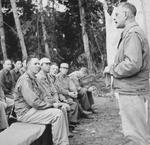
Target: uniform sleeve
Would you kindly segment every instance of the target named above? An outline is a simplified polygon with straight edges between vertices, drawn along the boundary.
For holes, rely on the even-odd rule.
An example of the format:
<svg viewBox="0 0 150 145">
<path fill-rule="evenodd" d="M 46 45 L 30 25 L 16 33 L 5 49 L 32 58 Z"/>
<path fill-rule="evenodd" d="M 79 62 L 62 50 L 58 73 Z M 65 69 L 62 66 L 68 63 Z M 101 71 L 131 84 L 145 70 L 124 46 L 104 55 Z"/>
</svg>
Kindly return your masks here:
<svg viewBox="0 0 150 145">
<path fill-rule="evenodd" d="M 0 84 L 0 101 L 5 102 L 6 97 L 5 96 L 2 88 Z"/>
<path fill-rule="evenodd" d="M 129 77 L 139 72 L 142 66 L 142 46 L 141 42 L 142 43 L 138 35 L 139 34 L 133 33 L 132 33 L 126 38 L 124 46 L 125 47 L 124 50 L 124 60 L 118 64 L 113 66 L 112 69 L 112 73 L 115 78 L 120 78 Z"/>
<path fill-rule="evenodd" d="M 55 82 L 56 89 L 58 92 L 58 94 L 68 95 L 69 93 L 69 91 L 67 89 L 63 88 L 63 87 L 58 78 L 57 78 Z"/>
<path fill-rule="evenodd" d="M 21 92 L 25 100 L 30 106 L 39 110 L 40 110 L 52 107 L 52 105 L 47 102 L 44 101 L 39 98 L 39 95 L 38 97 L 34 91 L 33 91 L 30 80 L 24 80 L 22 85 L 21 88 Z"/>
<path fill-rule="evenodd" d="M 77 90 L 76 86 L 73 81 L 69 78 L 68 77 L 69 84 L 69 88 L 71 92 L 77 92 Z"/>
<path fill-rule="evenodd" d="M 78 78 L 73 76 L 69 76 L 71 80 L 72 80 L 75 85 L 77 90 L 79 90 L 77 89 L 81 87 L 80 84 L 79 79 Z"/>
</svg>

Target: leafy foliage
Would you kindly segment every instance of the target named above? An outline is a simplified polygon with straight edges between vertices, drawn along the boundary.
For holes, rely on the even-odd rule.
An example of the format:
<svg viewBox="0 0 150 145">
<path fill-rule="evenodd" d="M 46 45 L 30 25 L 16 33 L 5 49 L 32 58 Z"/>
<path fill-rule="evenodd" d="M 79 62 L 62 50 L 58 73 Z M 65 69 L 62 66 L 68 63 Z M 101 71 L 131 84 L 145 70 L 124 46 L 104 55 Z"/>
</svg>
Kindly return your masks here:
<svg viewBox="0 0 150 145">
<path fill-rule="evenodd" d="M 41 25 L 41 15 L 45 16 L 44 17 L 44 23 L 46 27 L 47 35 L 47 40 L 49 47 L 52 60 L 58 63 L 63 62 L 68 62 L 72 68 L 77 68 L 83 65 L 86 66 L 86 57 L 84 53 L 84 49 L 83 45 L 80 20 L 78 1 L 68 0 L 58 0 L 58 3 L 63 4 L 68 9 L 64 12 L 59 12 L 53 7 L 47 6 L 42 13 L 39 10 L 37 5 L 32 2 L 32 0 L 18 0 L 17 3 L 19 18 L 21 22 L 22 30 L 24 35 L 25 43 L 27 48 L 28 54 L 35 54 L 42 58 L 45 54 L 44 49 L 44 44 Z M 97 0 L 84 0 L 83 5 L 86 14 L 85 18 L 86 22 L 86 30 L 88 34 L 90 50 L 95 73 L 96 72 L 103 68 L 106 62 L 106 56 L 105 33 L 105 21 L 102 4 Z M 21 58 L 21 50 L 15 25 L 10 3 L 9 1 L 3 0 L 2 3 L 3 8 L 5 8 L 5 12 L 3 13 L 6 38 L 6 42 L 8 55 L 11 59 Z M 109 14 L 112 10 L 112 5 L 117 3 L 119 0 L 107 0 L 109 7 Z M 52 2 L 53 4 L 53 0 L 49 0 Z"/>
</svg>

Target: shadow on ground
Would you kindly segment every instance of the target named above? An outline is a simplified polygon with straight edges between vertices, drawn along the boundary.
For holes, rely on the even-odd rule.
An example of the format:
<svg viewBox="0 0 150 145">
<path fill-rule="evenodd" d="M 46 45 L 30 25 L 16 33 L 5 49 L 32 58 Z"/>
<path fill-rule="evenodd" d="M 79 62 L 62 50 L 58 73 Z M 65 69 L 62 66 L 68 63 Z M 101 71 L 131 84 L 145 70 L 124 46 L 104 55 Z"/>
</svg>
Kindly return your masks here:
<svg viewBox="0 0 150 145">
<path fill-rule="evenodd" d="M 101 97 L 95 97 L 95 103 L 98 109 L 98 114 L 93 114 L 94 119 L 82 119 L 80 125 L 77 126 L 76 129 L 79 132 L 75 134 L 73 138 L 70 139 L 70 145 L 125 145 L 126 143 L 126 141 L 121 132 L 121 124 L 120 126 L 121 121 L 119 115 L 119 111 L 116 99 L 114 97 L 108 96 L 105 96 Z"/>
</svg>

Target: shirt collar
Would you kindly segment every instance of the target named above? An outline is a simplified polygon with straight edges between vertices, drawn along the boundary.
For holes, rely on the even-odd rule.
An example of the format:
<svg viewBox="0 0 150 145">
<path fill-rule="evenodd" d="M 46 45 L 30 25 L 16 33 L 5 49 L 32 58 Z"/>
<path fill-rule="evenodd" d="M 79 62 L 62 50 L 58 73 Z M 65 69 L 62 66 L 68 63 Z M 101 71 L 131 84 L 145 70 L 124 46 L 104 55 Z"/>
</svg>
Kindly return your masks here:
<svg viewBox="0 0 150 145">
<path fill-rule="evenodd" d="M 125 37 L 129 30 L 133 27 L 137 26 L 139 25 L 135 22 L 133 22 L 129 24 L 125 27 L 123 32 L 122 33 L 122 38 Z"/>
<path fill-rule="evenodd" d="M 53 79 L 57 77 L 56 76 L 49 74 L 49 77 Z"/>
<path fill-rule="evenodd" d="M 45 78 L 48 78 L 48 74 L 45 74 L 42 70 L 38 73 L 41 75 Z"/>
<path fill-rule="evenodd" d="M 19 71 L 19 70 L 15 68 L 14 69 L 14 70 L 17 74 Z"/>
<path fill-rule="evenodd" d="M 62 78 L 66 78 L 68 76 L 66 74 L 62 74 L 60 71 L 60 75 Z"/>
<path fill-rule="evenodd" d="M 36 76 L 35 76 L 28 71 L 26 71 L 26 74 L 32 79 L 36 79 Z"/>
<path fill-rule="evenodd" d="M 10 72 L 9 70 L 5 69 L 3 69 L 4 73 L 7 74 Z"/>
</svg>

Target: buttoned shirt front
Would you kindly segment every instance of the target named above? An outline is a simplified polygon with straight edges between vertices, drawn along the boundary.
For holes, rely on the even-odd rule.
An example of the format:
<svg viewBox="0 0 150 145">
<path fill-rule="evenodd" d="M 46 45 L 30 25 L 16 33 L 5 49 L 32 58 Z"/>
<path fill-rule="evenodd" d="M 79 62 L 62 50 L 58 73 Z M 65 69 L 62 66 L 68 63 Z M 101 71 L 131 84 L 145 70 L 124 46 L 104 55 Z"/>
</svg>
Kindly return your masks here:
<svg viewBox="0 0 150 145">
<path fill-rule="evenodd" d="M 60 94 L 67 95 L 70 93 L 68 92 L 77 92 L 76 86 L 75 85 L 71 79 L 70 79 L 68 75 L 64 75 L 61 73 L 59 73 L 56 78 L 56 83 Z"/>
<path fill-rule="evenodd" d="M 50 99 L 48 100 L 54 102 L 55 99 L 55 101 L 58 100 L 57 91 L 53 83 L 51 82 L 49 77 L 47 73 L 46 75 L 42 70 L 37 74 L 37 79 L 39 82 L 39 84 L 40 82 L 45 90 L 45 93 L 49 94 L 47 96 L 48 98 L 46 99 Z"/>
</svg>

